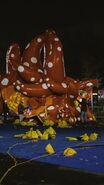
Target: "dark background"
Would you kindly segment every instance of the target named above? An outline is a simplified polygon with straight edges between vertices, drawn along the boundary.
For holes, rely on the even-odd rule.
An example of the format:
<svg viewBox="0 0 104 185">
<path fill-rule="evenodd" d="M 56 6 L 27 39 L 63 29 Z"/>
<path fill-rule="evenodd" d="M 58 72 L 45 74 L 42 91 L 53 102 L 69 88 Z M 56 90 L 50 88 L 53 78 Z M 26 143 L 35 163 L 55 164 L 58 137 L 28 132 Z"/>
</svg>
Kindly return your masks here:
<svg viewBox="0 0 104 185">
<path fill-rule="evenodd" d="M 103 65 L 104 57 L 104 8 L 85 8 L 71 7 L 64 2 L 39 1 L 38 2 L 32 1 L 26 1 L 22 0 L 22 2 L 16 1 L 11 2 L 11 1 L 5 3 L 1 3 L 0 10 L 1 8 L 0 15 L 0 24 L 1 22 L 0 29 L 0 71 L 3 72 L 5 71 L 5 63 L 6 53 L 8 48 L 13 42 L 17 42 L 20 46 L 22 52 L 27 44 L 33 38 L 38 35 L 42 33 L 48 28 L 52 28 L 55 30 L 63 45 L 64 56 L 65 60 L 65 68 L 67 75 L 77 79 L 90 78 L 98 78 L 103 84 L 104 78 L 104 63 Z"/>
</svg>

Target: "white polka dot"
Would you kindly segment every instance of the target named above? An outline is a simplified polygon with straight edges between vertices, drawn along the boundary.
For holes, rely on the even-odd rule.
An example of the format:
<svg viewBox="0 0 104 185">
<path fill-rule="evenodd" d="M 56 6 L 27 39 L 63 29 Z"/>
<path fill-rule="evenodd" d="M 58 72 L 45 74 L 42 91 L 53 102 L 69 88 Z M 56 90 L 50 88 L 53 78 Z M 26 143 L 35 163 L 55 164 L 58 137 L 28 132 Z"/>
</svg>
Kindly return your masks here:
<svg viewBox="0 0 104 185">
<path fill-rule="evenodd" d="M 42 73 L 44 72 L 40 69 L 38 69 L 39 74 L 40 73 Z"/>
<path fill-rule="evenodd" d="M 90 82 L 85 85 L 89 87 L 93 85 L 91 82 Z"/>
<path fill-rule="evenodd" d="M 40 117 L 44 117 L 45 115 L 45 113 L 40 113 Z"/>
<path fill-rule="evenodd" d="M 24 62 L 23 65 L 29 67 L 29 63 L 28 62 Z"/>
<path fill-rule="evenodd" d="M 80 98 L 79 101 L 82 102 L 82 98 Z"/>
<path fill-rule="evenodd" d="M 61 114 L 62 118 L 64 117 L 64 113 Z"/>
<path fill-rule="evenodd" d="M 75 83 L 77 83 L 76 79 L 74 82 Z"/>
<path fill-rule="evenodd" d="M 54 87 L 54 84 L 51 84 L 52 87 Z"/>
<path fill-rule="evenodd" d="M 17 82 L 18 84 L 22 84 L 21 83 L 18 79 Z"/>
<path fill-rule="evenodd" d="M 37 58 L 35 57 L 31 57 L 31 62 L 34 64 L 38 63 L 37 62 Z"/>
<path fill-rule="evenodd" d="M 42 77 L 39 81 L 40 83 L 44 81 L 43 80 Z"/>
<path fill-rule="evenodd" d="M 15 82 L 13 82 L 13 85 L 15 85 Z"/>
<path fill-rule="evenodd" d="M 23 66 L 19 66 L 18 69 L 19 72 L 23 72 L 24 71 L 24 67 Z"/>
<path fill-rule="evenodd" d="M 49 110 L 54 110 L 56 108 L 54 106 L 50 106 L 46 109 Z"/>
<path fill-rule="evenodd" d="M 12 53 L 11 56 L 13 58 L 16 56 Z"/>
<path fill-rule="evenodd" d="M 54 38 L 55 41 L 59 41 L 59 38 L 55 37 L 57 38 Z"/>
<path fill-rule="evenodd" d="M 79 116 L 77 119 L 79 122 L 81 120 Z"/>
<path fill-rule="evenodd" d="M 16 86 L 16 89 L 19 90 L 20 90 L 20 86 Z"/>
<path fill-rule="evenodd" d="M 9 81 L 7 78 L 4 78 L 1 82 L 1 84 L 5 86 L 8 85 Z"/>
<path fill-rule="evenodd" d="M 24 84 L 22 84 L 21 87 L 24 87 Z"/>
<path fill-rule="evenodd" d="M 57 119 L 59 119 L 59 114 L 57 114 Z"/>
<path fill-rule="evenodd" d="M 53 63 L 51 62 L 49 62 L 48 65 L 49 68 L 52 68 L 53 67 Z"/>
<path fill-rule="evenodd" d="M 30 81 L 32 82 L 35 81 L 35 77 L 31 77 Z"/>
<path fill-rule="evenodd" d="M 46 81 L 49 81 L 49 78 L 46 78 Z"/>
<path fill-rule="evenodd" d="M 47 86 L 50 87 L 51 86 L 48 82 Z"/>
<path fill-rule="evenodd" d="M 37 41 L 39 43 L 43 40 L 40 38 L 38 38 Z"/>
<path fill-rule="evenodd" d="M 23 92 L 23 94 L 27 95 L 27 92 Z"/>
<path fill-rule="evenodd" d="M 72 100 L 74 97 L 74 95 L 69 95 L 69 96 Z"/>
<path fill-rule="evenodd" d="M 75 109 L 79 112 L 81 112 L 81 108 L 79 107 L 78 107 Z"/>
<path fill-rule="evenodd" d="M 60 51 L 62 50 L 61 47 L 57 47 L 57 50 Z"/>
<path fill-rule="evenodd" d="M 47 83 L 43 83 L 42 86 L 43 89 L 48 89 L 47 85 L 45 84 Z"/>
<path fill-rule="evenodd" d="M 50 51 L 49 54 L 50 56 L 52 53 L 52 51 Z"/>
<path fill-rule="evenodd" d="M 31 115 L 32 114 L 30 110 L 29 115 Z"/>
<path fill-rule="evenodd" d="M 44 74 L 47 75 L 47 72 L 45 68 L 44 70 Z"/>
<path fill-rule="evenodd" d="M 30 45 L 30 43 L 28 43 L 25 49 L 27 49 Z"/>
<path fill-rule="evenodd" d="M 67 107 L 65 108 L 68 108 L 68 104 L 64 105 Z"/>
<path fill-rule="evenodd" d="M 67 84 L 65 83 L 61 83 L 64 88 L 67 88 Z"/>
</svg>

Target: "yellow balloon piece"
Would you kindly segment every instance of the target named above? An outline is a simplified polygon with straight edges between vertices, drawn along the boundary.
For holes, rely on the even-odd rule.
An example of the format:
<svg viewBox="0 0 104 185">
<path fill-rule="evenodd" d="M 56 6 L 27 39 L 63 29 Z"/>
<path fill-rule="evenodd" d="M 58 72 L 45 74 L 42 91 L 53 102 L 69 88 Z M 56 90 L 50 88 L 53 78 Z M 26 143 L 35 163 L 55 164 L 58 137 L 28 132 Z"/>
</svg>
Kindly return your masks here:
<svg viewBox="0 0 104 185">
<path fill-rule="evenodd" d="M 46 132 L 45 131 L 41 137 L 41 140 L 48 140 L 48 133 Z"/>
<path fill-rule="evenodd" d="M 72 156 L 78 153 L 73 149 L 71 148 L 68 148 L 64 150 L 63 155 L 66 156 Z"/>
<path fill-rule="evenodd" d="M 72 141 L 77 141 L 79 139 L 72 137 L 66 137 L 67 140 Z"/>
<path fill-rule="evenodd" d="M 98 134 L 96 133 L 92 133 L 89 137 L 89 139 L 94 141 L 97 140 L 98 136 Z"/>
<path fill-rule="evenodd" d="M 54 154 L 55 152 L 51 144 L 49 144 L 45 147 L 46 153 L 50 154 Z"/>
<path fill-rule="evenodd" d="M 80 136 L 82 141 L 89 141 L 89 136 L 85 133 L 84 135 Z"/>
</svg>

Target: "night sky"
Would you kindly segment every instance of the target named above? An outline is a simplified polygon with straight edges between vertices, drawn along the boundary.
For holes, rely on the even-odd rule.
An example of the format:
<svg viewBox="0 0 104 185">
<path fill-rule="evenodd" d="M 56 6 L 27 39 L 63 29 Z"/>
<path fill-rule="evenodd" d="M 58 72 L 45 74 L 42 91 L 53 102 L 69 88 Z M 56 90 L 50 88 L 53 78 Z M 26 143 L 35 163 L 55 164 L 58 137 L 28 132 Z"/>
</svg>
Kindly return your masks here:
<svg viewBox="0 0 104 185">
<path fill-rule="evenodd" d="M 27 44 L 31 39 L 40 34 L 44 32 L 47 28 L 52 28 L 55 30 L 63 45 L 64 56 L 65 60 L 65 67 L 67 75 L 71 76 L 75 78 L 81 78 L 84 70 L 87 64 L 88 71 L 92 71 L 94 73 L 94 77 L 98 76 L 97 72 L 102 74 L 104 78 L 103 70 L 104 54 L 104 8 L 71 8 L 65 4 L 60 1 L 60 5 L 58 2 L 53 3 L 53 2 L 39 1 L 36 4 L 33 0 L 29 2 L 22 0 L 22 2 L 13 1 L 12 3 L 10 1 L 0 5 L 1 10 L 0 13 L 0 24 L 1 22 L 0 29 L 0 72 L 4 71 L 5 67 L 5 58 L 8 47 L 14 42 L 17 42 L 20 46 L 22 52 Z"/>
</svg>

